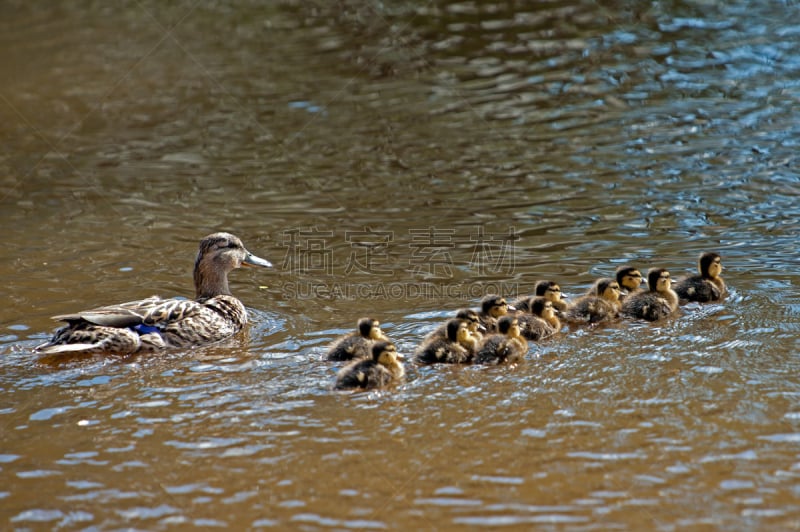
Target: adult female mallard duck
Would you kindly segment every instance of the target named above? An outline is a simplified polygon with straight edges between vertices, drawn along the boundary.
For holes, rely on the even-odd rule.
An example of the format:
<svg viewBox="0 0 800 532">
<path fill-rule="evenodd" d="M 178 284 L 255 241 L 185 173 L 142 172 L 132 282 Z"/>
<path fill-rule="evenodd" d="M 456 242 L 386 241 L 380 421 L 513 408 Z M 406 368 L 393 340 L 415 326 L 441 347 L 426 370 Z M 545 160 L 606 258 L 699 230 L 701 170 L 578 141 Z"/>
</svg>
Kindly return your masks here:
<svg viewBox="0 0 800 532">
<path fill-rule="evenodd" d="M 701 254 L 698 260 L 699 275 L 694 275 L 683 278 L 677 282 L 674 289 L 681 300 L 703 302 L 720 301 L 726 292 L 726 285 L 720 275 L 723 269 L 720 255 L 713 252 L 707 252 Z"/>
<path fill-rule="evenodd" d="M 446 322 L 446 337 L 433 336 L 422 343 L 415 354 L 415 361 L 422 364 L 441 363 L 455 363 L 460 364 L 469 363 L 476 352 L 480 341 L 472 334 L 467 321 L 455 318 Z"/>
<path fill-rule="evenodd" d="M 371 358 L 363 360 L 355 360 L 340 370 L 337 374 L 334 388 L 338 390 L 355 389 L 370 389 L 384 387 L 391 384 L 398 383 L 403 379 L 405 372 L 403 365 L 399 360 L 399 356 L 393 343 L 384 341 L 374 343 L 372 347 Z"/>
<path fill-rule="evenodd" d="M 485 338 L 478 351 L 475 358 L 475 364 L 499 365 L 505 363 L 516 363 L 522 360 L 527 353 L 528 349 L 527 341 L 521 334 L 518 317 L 511 315 L 505 315 L 498 320 L 498 334 L 493 334 Z"/>
<path fill-rule="evenodd" d="M 54 319 L 68 323 L 56 331 L 50 341 L 35 348 L 37 352 L 49 355 L 68 353 L 100 353 L 127 354 L 156 351 L 172 347 L 182 347 L 219 341 L 235 334 L 247 324 L 247 313 L 243 304 L 230 293 L 227 276 L 231 270 L 244 266 L 272 267 L 271 263 L 250 253 L 235 235 L 219 232 L 205 237 L 200 243 L 194 269 L 195 299 L 165 299 L 155 296 L 142 300 L 97 308 L 72 314 L 55 316 Z"/>
<path fill-rule="evenodd" d="M 559 332 L 561 328 L 561 323 L 552 302 L 544 296 L 533 296 L 522 301 L 520 306 L 526 310 L 517 312 L 516 317 L 518 318 L 521 335 L 528 340 L 537 341 L 548 338 Z"/>
<path fill-rule="evenodd" d="M 487 332 L 492 333 L 497 331 L 497 320 L 508 313 L 509 310 L 515 310 L 513 306 L 509 306 L 505 298 L 497 295 L 486 295 L 481 301 L 481 310 L 479 313 L 480 324 L 484 327 Z"/>
<path fill-rule="evenodd" d="M 641 285 L 645 281 L 639 269 L 629 265 L 624 265 L 617 268 L 615 273 L 615 277 L 620 287 L 620 300 L 622 301 L 628 296 L 642 291 Z"/>
<path fill-rule="evenodd" d="M 648 272 L 648 291 L 635 293 L 625 298 L 622 305 L 622 313 L 631 317 L 653 321 L 666 317 L 673 313 L 678 307 L 678 296 L 671 288 L 671 281 L 669 272 L 662 268 L 651 268 Z"/>
<path fill-rule="evenodd" d="M 613 278 L 600 278 L 593 284 L 593 293 L 585 295 L 575 301 L 567 312 L 567 320 L 574 323 L 584 323 L 593 324 L 612 320 L 618 317 L 621 308 L 620 295 L 620 284 Z"/>
<path fill-rule="evenodd" d="M 371 318 L 360 318 L 357 323 L 357 329 L 339 338 L 333 342 L 326 355 L 326 359 L 330 361 L 348 361 L 356 359 L 366 359 L 371 357 L 371 348 L 376 341 L 388 341 L 388 339 L 381 330 L 379 321 Z"/>
</svg>

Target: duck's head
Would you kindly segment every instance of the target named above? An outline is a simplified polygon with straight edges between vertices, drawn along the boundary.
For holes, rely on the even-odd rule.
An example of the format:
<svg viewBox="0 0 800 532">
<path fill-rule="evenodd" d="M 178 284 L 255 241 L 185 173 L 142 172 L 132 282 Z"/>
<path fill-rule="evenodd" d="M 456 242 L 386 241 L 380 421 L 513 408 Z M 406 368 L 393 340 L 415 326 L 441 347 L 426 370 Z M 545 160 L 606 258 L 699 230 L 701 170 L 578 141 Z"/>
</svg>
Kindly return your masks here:
<svg viewBox="0 0 800 532">
<path fill-rule="evenodd" d="M 665 268 L 651 268 L 648 272 L 648 287 L 651 292 L 666 292 L 670 290 L 671 286 L 671 279 L 670 274 Z"/>
<path fill-rule="evenodd" d="M 619 301 L 620 291 L 620 285 L 615 279 L 607 278 L 601 278 L 596 283 L 596 295 L 611 302 L 615 302 Z"/>
<path fill-rule="evenodd" d="M 231 270 L 244 266 L 263 267 L 273 267 L 270 262 L 254 255 L 247 250 L 239 238 L 229 233 L 219 232 L 207 236 L 201 240 L 194 268 L 194 279 L 197 299 L 225 295 L 231 295 L 228 284 L 227 275 Z"/>
<path fill-rule="evenodd" d="M 498 330 L 500 334 L 504 334 L 510 337 L 519 337 L 521 333 L 518 319 L 512 315 L 506 315 L 501 318 L 498 322 Z"/>
<path fill-rule="evenodd" d="M 396 349 L 395 345 L 391 342 L 382 341 L 375 344 L 372 349 L 372 356 L 374 361 L 382 365 L 389 367 L 397 365 L 399 362 L 400 356 Z"/>
<path fill-rule="evenodd" d="M 495 318 L 499 318 L 507 314 L 509 310 L 513 310 L 513 308 L 509 306 L 505 298 L 497 295 L 487 295 L 481 302 L 481 308 L 483 313 Z"/>
<path fill-rule="evenodd" d="M 357 328 L 360 335 L 365 338 L 375 340 L 387 340 L 380 327 L 380 321 L 368 317 L 359 319 L 357 323 Z"/>
<path fill-rule="evenodd" d="M 621 266 L 617 268 L 615 276 L 618 283 L 621 289 L 623 288 L 629 291 L 637 291 L 644 280 L 642 274 L 637 268 L 630 266 Z"/>
<path fill-rule="evenodd" d="M 555 310 L 551 301 L 546 298 L 546 296 L 539 296 L 531 299 L 530 305 L 531 313 L 545 320 L 552 320 L 555 316 Z"/>
<path fill-rule="evenodd" d="M 557 302 L 561 300 L 563 295 L 559 285 L 552 281 L 538 281 L 535 286 L 535 296 L 542 296 L 553 302 Z"/>
<path fill-rule="evenodd" d="M 460 344 L 472 344 L 472 334 L 469 328 L 469 325 L 466 321 L 456 318 L 447 321 L 446 327 L 447 337 L 451 342 L 456 342 Z"/>
<path fill-rule="evenodd" d="M 471 309 L 462 309 L 457 312 L 456 317 L 458 319 L 464 321 L 467 325 L 470 331 L 474 333 L 479 332 L 484 332 L 485 328 L 480 322 L 479 315 L 475 310 Z"/>
<path fill-rule="evenodd" d="M 701 254 L 698 261 L 698 265 L 700 273 L 703 277 L 714 279 L 720 275 L 723 269 L 720 255 L 713 252 L 706 252 Z"/>
</svg>

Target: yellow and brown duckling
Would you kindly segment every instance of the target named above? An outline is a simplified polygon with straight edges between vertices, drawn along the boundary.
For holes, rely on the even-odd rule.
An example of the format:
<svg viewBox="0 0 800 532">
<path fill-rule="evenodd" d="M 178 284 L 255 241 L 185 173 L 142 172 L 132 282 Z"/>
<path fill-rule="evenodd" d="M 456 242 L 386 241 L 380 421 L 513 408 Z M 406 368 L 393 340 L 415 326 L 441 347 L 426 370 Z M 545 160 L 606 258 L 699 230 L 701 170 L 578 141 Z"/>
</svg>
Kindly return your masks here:
<svg viewBox="0 0 800 532">
<path fill-rule="evenodd" d="M 567 312 L 567 320 L 573 323 L 583 323 L 594 324 L 609 321 L 617 318 L 621 309 L 620 294 L 620 286 L 616 279 L 608 278 L 600 278 L 593 284 L 593 293 L 585 295 L 575 301 Z"/>
<path fill-rule="evenodd" d="M 443 363 L 449 363 L 462 364 L 469 363 L 477 351 L 480 341 L 471 331 L 468 322 L 461 319 L 456 318 L 449 320 L 446 324 L 446 337 L 431 337 L 421 344 L 415 354 L 415 361 L 422 364 Z"/>
<path fill-rule="evenodd" d="M 510 310 L 514 310 L 514 306 L 509 306 L 505 298 L 498 295 L 486 295 L 481 301 L 481 310 L 479 316 L 480 323 L 488 333 L 492 333 L 497 332 L 497 320 L 506 315 Z"/>
<path fill-rule="evenodd" d="M 622 313 L 630 317 L 654 321 L 664 318 L 672 314 L 678 307 L 678 296 L 671 288 L 671 280 L 669 272 L 662 268 L 651 268 L 648 272 L 648 291 L 635 293 L 626 297 L 622 304 Z"/>
<path fill-rule="evenodd" d="M 480 340 L 486 330 L 481 323 L 479 313 L 473 309 L 466 308 L 457 310 L 455 318 L 466 322 L 468 328 L 474 337 Z M 436 338 L 448 338 L 447 328 L 449 320 L 439 326 L 426 336 L 424 342 L 431 341 Z"/>
<path fill-rule="evenodd" d="M 548 338 L 558 333 L 561 328 L 561 323 L 552 302 L 544 296 L 533 296 L 521 301 L 521 307 L 527 309 L 527 311 L 518 311 L 515 316 L 518 318 L 521 335 L 528 340 L 537 341 Z"/>
<path fill-rule="evenodd" d="M 568 308 L 567 302 L 563 300 L 563 293 L 558 283 L 551 281 L 538 281 L 534 288 L 534 295 L 544 297 L 551 302 L 556 314 L 561 317 Z"/>
<path fill-rule="evenodd" d="M 624 300 L 629 295 L 643 291 L 642 286 L 644 279 L 639 269 L 629 265 L 625 265 L 617 268 L 615 272 L 615 277 L 620 289 L 620 301 Z"/>
<path fill-rule="evenodd" d="M 497 323 L 499 332 L 486 337 L 479 348 L 474 360 L 475 364 L 497 365 L 507 363 L 512 364 L 523 360 L 528 350 L 528 345 L 526 340 L 521 334 L 518 317 L 511 315 L 507 315 L 500 318 Z"/>
<path fill-rule="evenodd" d="M 367 359 L 371 357 L 371 350 L 375 341 L 388 341 L 388 339 L 384 334 L 380 328 L 380 322 L 372 318 L 366 317 L 358 320 L 357 325 L 357 329 L 340 337 L 332 343 L 326 355 L 327 361 L 348 361 L 358 359 Z"/>
<path fill-rule="evenodd" d="M 721 276 L 723 268 L 720 255 L 713 252 L 707 252 L 701 254 L 698 260 L 699 275 L 689 276 L 677 281 L 674 289 L 681 300 L 688 301 L 705 302 L 720 301 L 726 292 L 726 286 Z"/>
<path fill-rule="evenodd" d="M 271 263 L 250 253 L 239 238 L 231 234 L 221 232 L 206 236 L 200 243 L 194 267 L 195 299 L 165 299 L 155 296 L 146 299 L 97 308 L 72 314 L 55 316 L 54 319 L 68 323 L 56 331 L 51 341 L 34 348 L 37 352 L 49 355 L 91 353 L 128 354 L 159 351 L 166 348 L 199 345 L 218 341 L 231 336 L 241 330 L 247 323 L 247 313 L 243 304 L 231 294 L 227 277 L 229 272 L 242 266 L 271 267 Z"/>
<path fill-rule="evenodd" d="M 357 389 L 365 390 L 384 387 L 402 382 L 405 372 L 403 365 L 393 343 L 385 341 L 380 341 L 371 346 L 371 358 L 360 360 L 355 360 L 343 368 L 337 373 L 334 388 L 338 390 Z"/>
</svg>

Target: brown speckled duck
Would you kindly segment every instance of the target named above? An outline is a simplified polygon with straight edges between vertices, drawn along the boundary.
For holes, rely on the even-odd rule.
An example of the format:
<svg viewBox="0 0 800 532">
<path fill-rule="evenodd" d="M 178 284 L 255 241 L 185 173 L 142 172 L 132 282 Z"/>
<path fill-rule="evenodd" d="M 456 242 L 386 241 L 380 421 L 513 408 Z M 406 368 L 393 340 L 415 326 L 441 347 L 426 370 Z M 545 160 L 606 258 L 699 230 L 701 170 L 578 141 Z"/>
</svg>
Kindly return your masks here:
<svg viewBox="0 0 800 532">
<path fill-rule="evenodd" d="M 613 278 L 601 278 L 594 283 L 591 294 L 586 295 L 576 300 L 567 312 L 567 321 L 574 323 L 586 323 L 591 324 L 605 322 L 617 318 L 621 308 L 620 295 L 620 284 Z"/>
<path fill-rule="evenodd" d="M 206 344 L 227 338 L 241 330 L 247 322 L 247 313 L 243 304 L 230 293 L 227 274 L 232 270 L 244 266 L 271 267 L 271 263 L 253 255 L 246 249 L 239 238 L 231 234 L 219 232 L 205 237 L 200 243 L 194 269 L 195 299 L 165 299 L 155 296 L 142 300 L 97 308 L 72 314 L 55 316 L 54 319 L 68 323 L 56 331 L 51 341 L 34 348 L 37 352 L 49 355 L 69 353 L 91 353 L 128 354 L 157 351 L 167 348 Z"/>
<path fill-rule="evenodd" d="M 414 359 L 417 363 L 425 364 L 440 363 L 453 363 L 460 364 L 469 363 L 476 352 L 480 341 L 470 330 L 468 321 L 455 318 L 450 320 L 446 324 L 446 337 L 433 336 L 422 343 L 416 351 Z"/>
<path fill-rule="evenodd" d="M 368 317 L 359 319 L 357 323 L 357 329 L 335 340 L 329 349 L 326 355 L 326 359 L 330 361 L 348 361 L 358 359 L 367 359 L 371 357 L 371 348 L 376 341 L 388 341 L 388 339 L 381 330 L 379 321 Z"/>
<path fill-rule="evenodd" d="M 662 268 L 651 268 L 648 272 L 648 291 L 635 293 L 625 298 L 622 305 L 622 313 L 630 317 L 653 321 L 664 318 L 672 314 L 678 307 L 678 296 L 671 288 L 671 281 L 669 272 Z"/>
<path fill-rule="evenodd" d="M 497 365 L 507 363 L 512 364 L 522 361 L 528 350 L 527 340 L 521 334 L 518 318 L 513 315 L 507 315 L 500 318 L 497 323 L 499 333 L 490 335 L 485 338 L 478 351 L 474 360 L 475 364 Z"/>
<path fill-rule="evenodd" d="M 681 300 L 688 301 L 705 302 L 720 301 L 726 292 L 726 286 L 720 274 L 723 269 L 720 255 L 713 252 L 707 252 L 701 254 L 698 260 L 699 275 L 692 275 L 679 280 L 674 289 Z"/>
<path fill-rule="evenodd" d="M 400 383 L 404 379 L 405 371 L 393 342 L 379 341 L 372 346 L 371 358 L 363 360 L 355 360 L 340 370 L 337 374 L 334 388 L 338 390 L 358 389 L 362 390 L 385 387 L 392 384 Z"/>
<path fill-rule="evenodd" d="M 563 300 L 563 293 L 558 283 L 553 281 L 541 280 L 534 285 L 534 295 L 546 298 L 546 299 L 552 303 L 553 308 L 558 316 L 563 316 L 563 313 L 567 311 L 568 306 L 567 302 Z"/>
<path fill-rule="evenodd" d="M 481 324 L 480 317 L 477 311 L 468 308 L 464 308 L 457 311 L 455 318 L 466 322 L 468 328 L 474 337 L 480 340 L 485 332 L 485 327 Z M 431 341 L 436 338 L 448 338 L 447 328 L 449 320 L 439 326 L 426 336 L 425 342 Z"/>
</svg>

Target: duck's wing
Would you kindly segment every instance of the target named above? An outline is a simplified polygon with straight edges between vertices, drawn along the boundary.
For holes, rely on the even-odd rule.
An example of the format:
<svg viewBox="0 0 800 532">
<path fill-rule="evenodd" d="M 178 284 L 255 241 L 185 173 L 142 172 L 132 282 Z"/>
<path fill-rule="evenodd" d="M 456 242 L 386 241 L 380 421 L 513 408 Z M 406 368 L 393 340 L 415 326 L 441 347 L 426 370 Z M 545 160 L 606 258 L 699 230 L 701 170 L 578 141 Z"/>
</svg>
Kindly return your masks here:
<svg viewBox="0 0 800 532">
<path fill-rule="evenodd" d="M 156 295 L 146 299 L 101 307 L 75 313 L 54 316 L 53 319 L 70 323 L 85 322 L 106 327 L 127 328 L 134 328 L 141 325 L 148 326 L 157 326 L 180 320 L 196 314 L 206 308 L 203 304 L 194 300 L 180 299 L 162 299 Z"/>
</svg>

